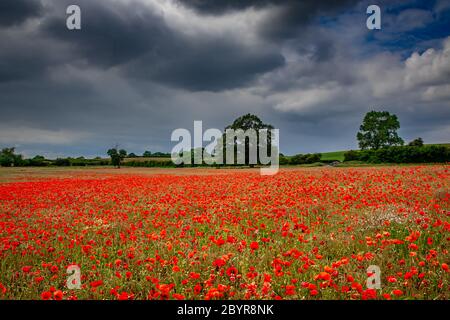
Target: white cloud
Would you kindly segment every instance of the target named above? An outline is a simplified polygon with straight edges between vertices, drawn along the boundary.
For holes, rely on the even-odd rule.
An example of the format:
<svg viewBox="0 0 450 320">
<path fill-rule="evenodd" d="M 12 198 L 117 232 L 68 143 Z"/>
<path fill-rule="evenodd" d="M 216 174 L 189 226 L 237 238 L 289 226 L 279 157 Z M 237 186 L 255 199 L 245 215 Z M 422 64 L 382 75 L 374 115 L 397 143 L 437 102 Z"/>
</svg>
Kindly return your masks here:
<svg viewBox="0 0 450 320">
<path fill-rule="evenodd" d="M 415 52 L 405 61 L 405 76 L 404 80 L 407 87 L 413 87 L 419 85 L 433 85 L 445 83 L 450 83 L 450 36 L 444 41 L 442 50 L 438 50 L 431 48 L 427 50 L 422 54 Z"/>
<path fill-rule="evenodd" d="M 282 100 L 274 106 L 276 110 L 283 111 L 297 111 L 332 102 L 338 98 L 342 96 L 342 91 L 338 84 L 334 83 L 323 86 L 316 88 L 306 89 L 302 89 L 281 94 L 274 95 L 275 100 Z"/>
</svg>

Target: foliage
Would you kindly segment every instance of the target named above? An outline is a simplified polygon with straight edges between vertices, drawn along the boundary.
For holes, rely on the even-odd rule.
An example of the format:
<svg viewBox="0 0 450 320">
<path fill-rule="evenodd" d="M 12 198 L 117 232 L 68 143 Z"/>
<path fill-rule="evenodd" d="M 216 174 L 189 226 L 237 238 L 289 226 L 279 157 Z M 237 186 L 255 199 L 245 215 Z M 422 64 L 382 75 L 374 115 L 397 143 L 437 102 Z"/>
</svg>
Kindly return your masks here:
<svg viewBox="0 0 450 320">
<path fill-rule="evenodd" d="M 354 161 L 359 159 L 359 152 L 354 150 L 351 150 L 344 153 L 344 161 Z"/>
<path fill-rule="evenodd" d="M 251 146 L 248 138 L 245 139 L 245 146 L 244 150 L 245 154 L 245 164 L 248 165 L 250 164 L 250 156 L 249 151 L 251 147 L 254 147 L 257 152 L 257 163 L 260 164 L 259 155 L 259 148 L 263 145 L 263 141 L 259 141 L 259 134 L 260 130 L 267 129 L 268 131 L 267 140 L 265 143 L 267 146 L 268 154 L 270 157 L 271 151 L 271 134 L 270 130 L 275 128 L 272 125 L 264 123 L 260 118 L 255 115 L 251 114 L 246 114 L 236 119 L 232 124 L 225 127 L 225 132 L 227 129 L 240 130 L 246 131 L 252 129 L 256 132 L 257 136 L 256 146 Z M 234 146 L 235 163 L 239 151 L 235 142 L 232 146 L 228 146 L 226 141 L 225 134 L 224 134 L 222 138 L 223 148 L 224 164 L 226 159 L 226 149 Z"/>
<path fill-rule="evenodd" d="M 127 152 L 123 149 L 118 150 L 116 146 L 116 148 L 108 149 L 107 154 L 110 156 L 112 165 L 113 165 L 119 168 L 123 160 L 127 155 Z"/>
<path fill-rule="evenodd" d="M 408 146 L 397 146 L 375 150 L 370 150 L 350 151 L 346 153 L 345 161 L 357 160 L 372 163 L 441 163 L 450 162 L 450 148 L 444 146 L 432 145 L 427 145 L 422 147 Z"/>
<path fill-rule="evenodd" d="M 15 148 L 13 147 L 11 148 L 3 148 L 0 153 L 0 166 L 7 167 L 14 166 L 18 166 L 22 164 L 22 156 L 20 155 L 15 154 Z"/>
<path fill-rule="evenodd" d="M 320 153 L 317 153 L 313 154 L 299 154 L 295 155 L 290 158 L 289 164 L 295 165 L 302 164 L 310 164 L 315 163 L 320 161 L 321 155 Z"/>
<path fill-rule="evenodd" d="M 403 140 L 397 135 L 397 130 L 401 127 L 396 115 L 390 113 L 385 111 L 378 112 L 376 111 L 371 111 L 366 114 L 360 127 L 360 130 L 357 134 L 357 139 L 359 142 L 359 147 L 364 150 L 367 149 L 375 149 L 375 150 L 386 147 L 398 145 L 403 145 Z"/>
<path fill-rule="evenodd" d="M 410 146 L 414 146 L 421 147 L 425 144 L 424 143 L 422 139 L 423 138 L 418 137 L 420 138 L 417 138 L 410 142 L 409 143 L 408 145 Z"/>
</svg>

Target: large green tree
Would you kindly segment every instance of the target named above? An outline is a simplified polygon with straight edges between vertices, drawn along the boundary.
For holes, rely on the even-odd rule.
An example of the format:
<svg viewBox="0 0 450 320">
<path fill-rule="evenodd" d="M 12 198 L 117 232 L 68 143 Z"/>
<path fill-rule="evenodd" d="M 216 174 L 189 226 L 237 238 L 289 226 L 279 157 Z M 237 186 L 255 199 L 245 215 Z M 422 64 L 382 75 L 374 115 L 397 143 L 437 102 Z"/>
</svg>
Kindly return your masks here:
<svg viewBox="0 0 450 320">
<path fill-rule="evenodd" d="M 259 131 L 263 129 L 268 129 L 268 134 L 267 143 L 269 155 L 271 151 L 271 134 L 270 130 L 274 128 L 272 125 L 264 123 L 258 116 L 251 114 L 246 114 L 234 120 L 232 124 L 225 127 L 225 133 L 227 129 L 239 130 L 238 129 L 245 131 L 252 129 L 257 133 L 257 142 L 256 149 L 259 155 L 259 151 L 262 141 L 259 141 Z M 245 144 L 245 163 L 247 166 L 250 162 L 250 154 L 249 156 L 250 143 L 249 139 L 246 139 Z M 223 137 L 224 145 L 224 152 L 223 150 L 224 157 L 224 161 L 226 156 L 226 148 L 232 146 L 227 146 L 225 136 Z M 235 156 L 237 156 L 238 149 L 236 145 L 234 145 L 235 151 Z M 259 156 L 257 162 L 259 163 Z"/>
<path fill-rule="evenodd" d="M 401 127 L 397 117 L 397 116 L 386 111 L 371 111 L 366 114 L 360 127 L 360 130 L 357 134 L 357 139 L 359 143 L 359 147 L 362 149 L 372 149 L 376 150 L 381 148 L 399 145 L 403 145 L 404 141 L 399 137 L 397 131 Z"/>
<path fill-rule="evenodd" d="M 116 147 L 108 150 L 107 153 L 110 157 L 111 159 L 111 163 L 115 166 L 119 168 L 123 160 L 127 155 L 127 152 L 123 149 L 118 150 L 118 148 Z"/>
</svg>

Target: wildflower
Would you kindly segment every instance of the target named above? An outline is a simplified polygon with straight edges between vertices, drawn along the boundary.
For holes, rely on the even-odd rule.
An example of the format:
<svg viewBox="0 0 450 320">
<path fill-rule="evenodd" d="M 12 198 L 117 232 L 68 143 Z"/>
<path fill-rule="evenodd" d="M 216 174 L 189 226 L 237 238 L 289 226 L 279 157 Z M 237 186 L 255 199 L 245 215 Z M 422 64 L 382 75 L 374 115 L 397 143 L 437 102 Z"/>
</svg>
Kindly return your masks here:
<svg viewBox="0 0 450 320">
<path fill-rule="evenodd" d="M 46 291 L 41 294 L 41 299 L 44 300 L 48 300 L 52 298 L 52 293 L 48 291 Z"/>
<path fill-rule="evenodd" d="M 259 246 L 258 242 L 252 242 L 250 245 L 251 250 L 256 250 L 260 247 Z"/>
<path fill-rule="evenodd" d="M 56 290 L 53 294 L 55 300 L 62 300 L 63 296 L 63 292 L 60 290 Z"/>
<path fill-rule="evenodd" d="M 393 294 L 396 296 L 401 296 L 403 295 L 403 291 L 398 289 L 396 289 L 392 291 L 392 295 Z"/>
<path fill-rule="evenodd" d="M 31 271 L 32 267 L 30 266 L 24 266 L 23 268 L 22 266 L 22 271 L 25 273 L 29 273 Z"/>
</svg>

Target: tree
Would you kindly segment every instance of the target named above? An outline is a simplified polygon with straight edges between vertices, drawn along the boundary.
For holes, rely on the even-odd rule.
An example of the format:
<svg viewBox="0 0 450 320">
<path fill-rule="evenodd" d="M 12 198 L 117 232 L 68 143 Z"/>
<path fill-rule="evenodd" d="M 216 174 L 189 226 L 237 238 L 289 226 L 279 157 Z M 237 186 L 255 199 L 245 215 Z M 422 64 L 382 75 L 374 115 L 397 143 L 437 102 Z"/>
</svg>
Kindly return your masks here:
<svg viewBox="0 0 450 320">
<path fill-rule="evenodd" d="M 424 145 L 423 139 L 419 137 L 408 143 L 409 146 L 420 147 Z"/>
<path fill-rule="evenodd" d="M 404 141 L 398 136 L 397 131 L 400 127 L 400 124 L 396 115 L 390 113 L 385 111 L 378 112 L 376 111 L 371 111 L 366 114 L 360 127 L 360 130 L 357 134 L 357 138 L 359 142 L 359 147 L 362 149 L 372 149 L 376 150 L 381 148 L 399 145 L 403 145 Z"/>
<path fill-rule="evenodd" d="M 5 167 L 16 166 L 20 165 L 22 161 L 22 155 L 16 155 L 15 152 L 15 148 L 13 147 L 11 148 L 3 148 L 0 153 L 0 165 Z"/>
<path fill-rule="evenodd" d="M 118 150 L 116 146 L 115 148 L 109 149 L 107 152 L 107 153 L 111 158 L 111 163 L 119 168 L 120 168 L 121 163 L 126 156 L 127 156 L 127 152 L 123 149 Z"/>
<path fill-rule="evenodd" d="M 143 157 L 151 157 L 152 155 L 153 154 L 149 151 L 145 151 L 143 154 Z"/>
<path fill-rule="evenodd" d="M 134 153 L 130 153 L 129 155 L 128 153 L 128 157 L 131 158 L 135 158 L 138 156 Z"/>
<path fill-rule="evenodd" d="M 263 129 L 268 129 L 267 142 L 267 148 L 270 156 L 271 148 L 271 134 L 270 130 L 274 128 L 272 125 L 263 123 L 261 119 L 255 115 L 251 114 L 247 114 L 238 118 L 229 126 L 225 127 L 225 133 L 227 129 L 239 130 L 238 129 L 245 131 L 252 129 L 256 131 L 257 137 L 257 142 L 256 149 L 259 156 L 259 149 L 262 143 L 259 139 L 259 131 Z M 250 156 L 249 151 L 250 147 L 250 143 L 249 139 L 245 139 L 245 164 L 248 165 L 250 161 Z M 231 146 L 226 146 L 226 140 L 225 135 L 222 139 L 224 144 L 223 152 L 224 158 L 226 154 L 226 148 Z M 237 155 L 237 145 L 234 145 L 235 151 L 235 155 Z M 257 156 L 257 161 L 259 164 L 259 160 Z M 250 166 L 254 166 L 251 163 Z"/>
</svg>

